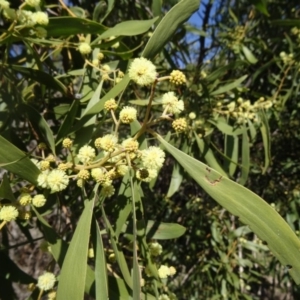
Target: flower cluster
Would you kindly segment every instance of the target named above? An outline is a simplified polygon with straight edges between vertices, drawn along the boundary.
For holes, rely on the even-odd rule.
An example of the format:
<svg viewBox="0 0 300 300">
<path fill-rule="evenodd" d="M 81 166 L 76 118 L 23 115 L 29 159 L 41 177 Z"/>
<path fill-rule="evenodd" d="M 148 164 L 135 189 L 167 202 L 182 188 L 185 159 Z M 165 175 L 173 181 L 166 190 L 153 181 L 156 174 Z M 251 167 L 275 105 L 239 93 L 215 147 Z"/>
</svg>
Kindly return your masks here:
<svg viewBox="0 0 300 300">
<path fill-rule="evenodd" d="M 172 266 L 170 267 L 163 265 L 162 264 L 158 270 L 158 274 L 161 279 L 165 279 L 170 276 L 172 276 L 176 274 L 176 269 L 173 267 Z"/>
<path fill-rule="evenodd" d="M 293 27 L 291 30 L 291 34 L 295 36 L 297 36 L 297 41 L 300 41 L 300 29 L 297 27 Z"/>
<path fill-rule="evenodd" d="M 108 152 L 113 152 L 116 148 L 118 140 L 118 139 L 115 135 L 109 134 L 107 135 L 106 135 L 101 138 L 97 138 L 95 141 L 95 147 L 99 149 L 101 149 Z"/>
<path fill-rule="evenodd" d="M 17 13 L 18 17 L 18 21 L 23 25 L 30 27 L 32 27 L 36 25 L 40 25 L 44 26 L 48 25 L 49 21 L 49 19 L 47 13 L 43 12 L 33 12 L 25 10 L 19 10 Z"/>
<path fill-rule="evenodd" d="M 239 53 L 239 49 L 246 35 L 246 27 L 244 26 L 239 25 L 234 28 L 230 29 L 229 29 L 224 33 L 220 33 L 221 40 L 227 45 L 227 47 L 231 48 L 235 53 Z"/>
<path fill-rule="evenodd" d="M 38 177 L 37 182 L 38 180 L 38 186 L 50 189 L 52 193 L 61 191 L 65 189 L 68 185 L 69 183 L 69 179 L 67 175 L 64 171 L 56 169 L 55 170 L 42 172 Z"/>
<path fill-rule="evenodd" d="M 233 118 L 236 119 L 237 123 L 240 124 L 244 122 L 245 120 L 249 119 L 255 121 L 253 122 L 258 122 L 259 120 L 258 116 L 258 112 L 263 109 L 267 110 L 268 109 L 273 106 L 273 102 L 270 100 L 266 100 L 265 98 L 261 97 L 256 101 L 252 105 L 250 101 L 251 100 L 244 100 L 244 99 L 240 97 L 236 100 L 238 101 L 233 101 L 226 105 L 221 106 L 223 105 L 221 103 L 217 103 L 217 108 L 213 109 L 220 114 L 228 115 Z"/>
<path fill-rule="evenodd" d="M 285 65 L 289 65 L 295 63 L 295 61 L 294 54 L 292 53 L 287 54 L 286 52 L 282 51 L 279 55 Z"/>
<path fill-rule="evenodd" d="M 31 204 L 36 207 L 41 207 L 45 205 L 46 201 L 46 199 L 44 195 L 42 194 L 37 194 L 32 197 L 28 192 L 24 192 L 20 194 L 19 198 L 19 202 L 18 202 L 20 206 L 26 206 Z"/>
</svg>

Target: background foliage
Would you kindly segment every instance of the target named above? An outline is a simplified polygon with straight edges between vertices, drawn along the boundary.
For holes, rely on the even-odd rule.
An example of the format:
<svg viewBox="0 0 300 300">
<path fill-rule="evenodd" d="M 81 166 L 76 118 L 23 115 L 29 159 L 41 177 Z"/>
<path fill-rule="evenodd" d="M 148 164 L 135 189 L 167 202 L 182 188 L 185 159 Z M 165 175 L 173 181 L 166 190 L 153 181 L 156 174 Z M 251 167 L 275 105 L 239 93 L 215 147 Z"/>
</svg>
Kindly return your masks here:
<svg viewBox="0 0 300 300">
<path fill-rule="evenodd" d="M 2 227 L 0 285 L 1 299 L 37 299 L 39 291 L 27 292 L 24 288 L 47 269 L 59 276 L 58 299 L 81 299 L 83 294 L 103 300 L 109 294 L 110 299 L 139 298 L 139 285 L 131 277 L 137 276 L 132 249 L 136 239 L 140 251 L 144 247 L 143 259 L 148 263 L 174 265 L 178 272 L 165 284 L 154 275 L 142 289 L 145 299 L 154 299 L 164 292 L 172 299 L 172 292 L 180 299 L 299 299 L 299 273 L 290 276 L 288 269 L 296 270 L 298 239 L 287 230 L 286 236 L 272 236 L 280 214 L 295 233 L 299 233 L 299 203 L 300 199 L 299 174 L 299 41 L 300 37 L 299 6 L 296 1 L 202 1 L 129 1 L 72 1 L 68 9 L 56 1 L 44 1 L 40 8 L 50 16 L 46 38 L 38 37 L 38 30 L 16 24 L 5 18 L 1 19 L 0 54 L 1 58 L 0 123 L 1 142 L 0 163 L 3 168 L 0 195 L 1 204 L 16 203 L 25 180 L 35 186 L 39 171 L 29 158 L 42 156 L 37 144 L 47 143 L 46 155 L 52 153 L 62 160 L 66 156 L 61 144 L 63 138 L 70 137 L 74 140 L 74 151 L 111 130 L 103 112 L 103 101 L 122 94 L 122 99 L 137 106 L 142 116 L 143 102 L 150 92 L 131 83 L 127 77 L 113 87 L 106 82 L 99 88 L 99 74 L 87 64 L 78 49 L 80 35 L 90 42 L 93 49 L 90 59 L 95 58 L 100 50 L 105 56 L 104 63 L 125 73 L 132 58 L 143 56 L 152 60 L 161 76 L 167 75 L 173 70 L 180 69 L 187 75 L 187 84 L 175 90 L 185 102 L 185 110 L 182 114 L 188 121 L 190 131 L 176 135 L 167 121 L 156 127 L 162 147 L 170 153 L 156 181 L 142 185 L 142 192 L 134 181 L 131 189 L 129 177 L 116 182 L 117 195 L 99 205 L 96 186 L 89 184 L 84 193 L 73 184 L 60 193 L 48 194 L 46 207 L 33 210 L 33 217 L 29 221 L 19 220 Z M 130 201 L 133 196 L 142 207 L 145 219 L 139 219 L 139 232 L 134 234 Z M 154 261 L 149 257 L 147 243 L 157 239 L 163 247 L 163 253 Z M 171 145 L 204 164 L 191 162 L 195 169 L 189 169 L 188 159 Z M 169 86 L 162 82 L 156 89 L 157 97 L 167 91 Z M 244 186 L 264 199 L 270 206 L 263 206 Z M 264 219 L 259 232 L 254 228 L 256 218 Z M 43 251 L 44 241 L 51 245 L 51 254 Z M 283 245 L 290 246 L 290 257 L 285 257 Z M 140 129 L 139 123 L 131 126 L 131 135 Z M 87 259 L 89 247 L 94 249 L 95 257 Z M 200 6 L 200 11 L 188 23 L 184 23 Z M 13 10 L 20 6 L 19 1 L 10 1 Z M 116 262 L 109 261 L 110 253 L 116 254 Z M 91 208 L 94 202 L 98 204 L 93 215 Z M 153 142 L 153 136 L 147 135 L 148 144 Z M 77 273 L 71 267 L 77 262 Z M 242 206 L 238 214 L 233 210 Z"/>
</svg>

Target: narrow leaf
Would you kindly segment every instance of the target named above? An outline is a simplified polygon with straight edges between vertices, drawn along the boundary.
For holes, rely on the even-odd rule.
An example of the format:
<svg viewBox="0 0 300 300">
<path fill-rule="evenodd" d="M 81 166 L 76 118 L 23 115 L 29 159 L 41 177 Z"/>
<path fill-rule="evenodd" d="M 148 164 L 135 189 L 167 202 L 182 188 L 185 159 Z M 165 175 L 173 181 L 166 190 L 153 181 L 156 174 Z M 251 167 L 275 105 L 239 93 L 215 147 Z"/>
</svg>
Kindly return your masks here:
<svg viewBox="0 0 300 300">
<path fill-rule="evenodd" d="M 243 53 L 248 61 L 252 64 L 256 64 L 258 60 L 257 59 L 249 48 L 244 45 L 243 44 L 242 49 Z"/>
<path fill-rule="evenodd" d="M 108 38 L 112 36 L 133 36 L 141 34 L 147 32 L 155 22 L 158 18 L 159 17 L 155 17 L 155 18 L 148 20 L 135 20 L 125 21 L 120 23 L 104 32 L 100 37 L 100 39 L 103 39 Z"/>
<path fill-rule="evenodd" d="M 9 65 L 9 68 L 20 73 L 26 77 L 34 80 L 46 86 L 55 90 L 60 91 L 65 95 L 68 95 L 68 90 L 66 86 L 57 79 L 54 78 L 54 77 L 47 73 L 35 69 L 23 67 L 18 65 Z"/>
<path fill-rule="evenodd" d="M 67 36 L 74 35 L 82 33 L 83 34 L 100 34 L 105 31 L 106 27 L 96 22 L 86 19 L 79 18 L 73 17 L 54 17 L 49 19 L 49 23 L 47 26 L 47 35 L 52 37 Z"/>
<path fill-rule="evenodd" d="M 184 1 L 180 1 L 174 6 L 172 8 L 161 21 L 158 25 L 153 34 L 149 40 L 142 54 L 143 57 L 149 58 L 153 58 L 163 47 L 173 35 L 181 24 L 187 20 L 199 7 L 200 3 L 200 0 L 186 0 Z"/>
<path fill-rule="evenodd" d="M 248 178 L 250 167 L 250 149 L 249 138 L 247 132 L 245 132 L 243 133 L 242 142 L 242 159 L 241 176 L 239 179 L 239 184 L 244 185 L 246 182 Z"/>
<path fill-rule="evenodd" d="M 282 26 L 293 26 L 300 27 L 300 21 L 297 17 L 297 19 L 280 19 L 271 21 L 271 24 Z"/>
<path fill-rule="evenodd" d="M 1 167 L 17 175 L 31 183 L 37 185 L 37 178 L 40 172 L 40 171 L 32 161 L 28 157 L 28 156 L 0 135 L 0 145 L 1 143 L 0 152 L 0 167 Z"/>
<path fill-rule="evenodd" d="M 249 75 L 245 75 L 241 77 L 233 82 L 223 86 L 212 92 L 211 91 L 211 95 L 217 95 L 222 94 L 231 90 L 240 86 L 240 85 L 248 76 Z"/>
<path fill-rule="evenodd" d="M 265 160 L 263 170 L 263 174 L 266 172 L 270 164 L 271 158 L 271 139 L 270 132 L 269 128 L 268 121 L 264 112 L 265 111 L 261 111 L 259 115 L 260 115 L 261 120 L 261 124 L 260 129 L 262 136 L 264 148 Z"/>
<path fill-rule="evenodd" d="M 102 23 L 110 13 L 113 9 L 114 8 L 115 0 L 108 0 L 108 5 L 106 13 L 104 17 L 102 18 L 100 23 Z"/>
<path fill-rule="evenodd" d="M 129 271 L 125 257 L 117 242 L 117 238 L 115 233 L 106 215 L 103 207 L 101 207 L 102 213 L 103 218 L 106 226 L 107 231 L 109 234 L 112 247 L 120 269 L 124 279 L 128 286 L 132 289 L 133 285 Z"/>
<path fill-rule="evenodd" d="M 70 244 L 61 270 L 57 293 L 57 299 L 60 300 L 70 299 L 75 300 L 82 300 L 84 297 L 85 281 L 87 270 L 87 263 L 88 245 L 90 234 L 90 229 L 92 216 L 93 212 L 94 202 L 94 198 L 91 200 L 86 200 L 84 210 L 77 225 L 75 232 Z"/>
<path fill-rule="evenodd" d="M 43 229 L 44 236 L 49 245 L 50 245 L 51 253 L 56 261 L 60 267 L 62 267 L 68 248 L 69 245 L 65 241 L 60 238 L 56 232 L 39 213 L 33 205 L 32 208 L 41 224 L 41 226 Z M 85 292 L 90 295 L 94 297 L 94 292 L 93 288 L 95 280 L 95 278 L 94 273 L 90 266 L 87 265 L 87 271 L 85 281 Z"/>
<path fill-rule="evenodd" d="M 147 234 L 147 238 L 152 239 L 163 239 L 161 240 L 169 239 L 173 239 L 177 238 L 181 236 L 185 233 L 186 229 L 186 228 L 179 224 L 171 223 L 165 223 L 148 220 L 146 230 Z"/>
<path fill-rule="evenodd" d="M 209 120 L 209 123 L 213 124 L 215 126 L 223 133 L 227 135 L 231 135 L 234 136 L 242 134 L 245 130 L 245 128 L 243 127 L 234 127 L 228 124 L 224 118 L 219 118 L 216 120 Z"/>
<path fill-rule="evenodd" d="M 177 163 L 175 163 L 173 167 L 172 176 L 171 175 L 171 180 L 167 194 L 166 198 L 167 197 L 169 198 L 171 197 L 177 192 L 182 182 L 183 178 L 182 173 L 181 175 L 180 165 Z"/>
<path fill-rule="evenodd" d="M 113 215 L 116 220 L 114 228 L 116 236 L 117 237 L 119 237 L 120 233 L 121 233 L 128 218 L 131 212 L 132 208 L 129 198 L 131 192 L 130 189 L 130 180 L 129 173 L 127 173 L 123 178 L 118 194 L 118 202 L 113 205 L 112 212 Z"/>
<path fill-rule="evenodd" d="M 209 166 L 216 170 L 224 176 L 227 176 L 226 172 L 224 170 L 221 166 L 219 162 L 217 160 L 212 150 L 209 146 L 205 141 L 205 140 L 199 138 L 195 132 L 194 131 L 194 136 L 195 136 L 198 147 L 204 159 Z"/>
<path fill-rule="evenodd" d="M 7 199 L 11 201 L 13 204 L 16 200 L 14 196 L 7 174 L 4 174 L 3 177 L 0 187 L 0 199 Z"/>
<path fill-rule="evenodd" d="M 269 17 L 270 15 L 267 9 L 267 2 L 269 1 L 265 0 L 251 0 L 252 4 L 254 5 L 256 9 L 265 15 Z"/>
<path fill-rule="evenodd" d="M 75 125 L 72 129 L 72 132 L 76 131 L 83 127 L 84 124 L 90 120 L 93 116 L 97 114 L 103 110 L 105 101 L 106 101 L 119 95 L 127 86 L 130 80 L 129 79 L 128 75 L 129 74 L 125 75 L 123 79 L 115 86 L 104 96 L 94 105 L 84 113 L 84 114 L 81 118 Z"/>
<path fill-rule="evenodd" d="M 68 112 L 65 117 L 58 131 L 56 138 L 56 143 L 58 144 L 63 138 L 67 137 L 70 132 L 70 128 L 71 128 L 76 116 L 79 106 L 80 102 L 78 100 L 74 100 L 70 108 L 69 106 Z"/>
<path fill-rule="evenodd" d="M 96 220 L 93 220 L 93 224 L 94 230 L 96 236 L 95 247 L 96 251 L 95 252 L 95 276 L 96 296 L 96 300 L 107 300 L 108 298 L 108 284 L 107 271 L 105 255 L 104 248 L 99 226 Z"/>
<path fill-rule="evenodd" d="M 292 266 L 289 270 L 290 274 L 298 285 L 300 282 L 300 264 L 299 255 L 300 243 L 299 239 L 282 217 L 274 209 L 258 196 L 249 190 L 225 177 L 222 177 L 221 174 L 210 168 L 204 164 L 187 155 L 166 142 L 161 136 L 157 135 L 158 140 L 163 144 L 165 148 L 182 166 L 197 183 L 214 199 L 231 213 L 239 217 L 241 221 L 249 226 L 251 230 L 259 236 L 262 240 L 266 242 L 269 248 L 284 266 Z"/>
<path fill-rule="evenodd" d="M 137 239 L 138 235 L 137 224 L 137 210 L 136 205 L 140 205 L 140 203 L 135 203 L 142 200 L 139 198 L 136 183 L 134 185 L 133 180 L 134 174 L 132 169 L 131 168 L 130 172 L 131 200 L 132 205 L 133 225 L 133 250 L 132 248 L 133 254 L 133 268 L 132 272 L 133 286 L 133 300 L 139 300 L 140 298 L 141 289 L 140 280 L 140 270 L 138 262 L 138 257 L 137 250 L 138 246 Z"/>
<path fill-rule="evenodd" d="M 94 9 L 92 18 L 95 22 L 99 21 L 100 16 L 105 14 L 105 11 L 107 11 L 107 5 L 105 1 L 102 1 L 98 2 Z"/>
<path fill-rule="evenodd" d="M 230 159 L 226 159 L 224 163 L 224 168 L 228 173 L 231 176 L 233 176 L 236 170 L 238 164 L 239 144 L 239 138 L 235 136 L 226 135 L 225 138 L 225 157 Z"/>
</svg>

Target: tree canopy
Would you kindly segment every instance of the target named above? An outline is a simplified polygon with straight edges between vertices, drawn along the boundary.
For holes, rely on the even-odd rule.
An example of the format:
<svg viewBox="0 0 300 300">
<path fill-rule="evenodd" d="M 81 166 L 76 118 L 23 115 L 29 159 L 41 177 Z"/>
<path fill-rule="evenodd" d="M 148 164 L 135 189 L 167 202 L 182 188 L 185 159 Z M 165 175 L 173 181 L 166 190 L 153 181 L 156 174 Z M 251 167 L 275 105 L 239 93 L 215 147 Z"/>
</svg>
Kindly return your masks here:
<svg viewBox="0 0 300 300">
<path fill-rule="evenodd" d="M 5 299 L 176 299 L 298 299 L 300 278 L 299 205 L 300 201 L 299 168 L 299 106 L 300 35 L 299 4 L 295 1 L 271 0 L 232 0 L 132 1 L 42 1 L 38 0 L 10 1 L 0 0 L 0 52 L 1 56 L 0 123 L 0 221 L 1 239 L 0 298 Z"/>
</svg>

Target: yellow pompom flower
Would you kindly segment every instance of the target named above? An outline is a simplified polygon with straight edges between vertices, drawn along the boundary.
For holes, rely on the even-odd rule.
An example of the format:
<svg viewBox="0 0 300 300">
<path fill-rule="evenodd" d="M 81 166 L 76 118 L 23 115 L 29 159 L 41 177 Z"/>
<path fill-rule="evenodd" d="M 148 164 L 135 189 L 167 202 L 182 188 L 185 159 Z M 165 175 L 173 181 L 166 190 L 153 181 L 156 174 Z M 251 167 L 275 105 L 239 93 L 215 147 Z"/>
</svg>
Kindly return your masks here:
<svg viewBox="0 0 300 300">
<path fill-rule="evenodd" d="M 36 12 L 32 14 L 32 19 L 35 24 L 43 25 L 45 25 L 43 26 L 48 25 L 49 21 L 48 15 L 44 12 L 38 11 L 40 12 Z"/>
<path fill-rule="evenodd" d="M 86 42 L 82 42 L 82 44 L 81 42 L 78 48 L 79 52 L 84 55 L 91 53 L 92 49 L 91 46 L 87 43 Z"/>
<path fill-rule="evenodd" d="M 118 140 L 116 136 L 111 134 L 107 134 L 109 135 L 106 135 L 101 138 L 99 138 L 95 140 L 95 144 L 96 148 L 98 148 L 103 149 L 103 150 L 108 152 L 112 152 L 115 150 Z"/>
<path fill-rule="evenodd" d="M 104 179 L 104 173 L 102 169 L 100 168 L 95 168 L 91 170 L 91 175 L 94 180 L 98 181 L 100 178 L 100 181 L 103 177 Z"/>
<path fill-rule="evenodd" d="M 49 272 L 45 272 L 44 274 L 38 277 L 38 281 L 37 286 L 42 290 L 46 291 L 52 289 L 54 287 L 56 279 L 54 274 Z"/>
<path fill-rule="evenodd" d="M 138 85 L 143 86 L 151 85 L 156 79 L 156 68 L 151 61 L 147 60 L 148 59 L 141 57 L 143 58 L 138 58 L 134 59 L 130 66 L 129 71 L 129 78 L 138 84 Z"/>
<path fill-rule="evenodd" d="M 186 77 L 182 72 L 178 70 L 175 70 L 171 72 L 170 77 L 170 82 L 176 85 L 180 85 L 186 83 Z"/>
<path fill-rule="evenodd" d="M 49 171 L 47 170 L 45 171 L 44 171 L 41 173 L 39 175 L 37 179 L 38 186 L 44 188 L 48 188 L 48 183 L 47 179 L 49 174 Z"/>
<path fill-rule="evenodd" d="M 98 67 L 100 62 L 97 58 L 96 58 L 92 60 L 92 65 L 96 67 Z"/>
<path fill-rule="evenodd" d="M 48 170 L 50 167 L 50 162 L 46 160 L 42 161 L 40 163 L 40 170 L 43 171 Z"/>
<path fill-rule="evenodd" d="M 161 244 L 160 244 L 157 242 L 153 242 L 149 244 L 150 255 L 151 254 L 153 256 L 157 256 L 161 254 L 162 252 L 162 248 Z"/>
<path fill-rule="evenodd" d="M 108 73 L 104 73 L 102 76 L 102 79 L 104 82 L 110 80 L 110 77 Z"/>
<path fill-rule="evenodd" d="M 88 257 L 90 258 L 94 258 L 95 254 L 94 256 L 94 249 L 93 248 L 89 248 L 88 251 Z"/>
<path fill-rule="evenodd" d="M 69 138 L 65 138 L 62 143 L 63 147 L 69 149 L 72 147 L 73 143 L 73 141 Z"/>
<path fill-rule="evenodd" d="M 172 122 L 172 126 L 177 133 L 181 133 L 185 131 L 187 128 L 187 123 L 185 119 L 186 118 L 180 118 L 178 119 L 177 119 Z"/>
<path fill-rule="evenodd" d="M 133 138 L 128 138 L 130 139 L 127 139 L 122 142 L 122 146 L 124 147 L 126 151 L 133 152 L 138 150 L 139 145 L 137 141 L 132 139 Z"/>
<path fill-rule="evenodd" d="M 158 270 L 158 274 L 160 278 L 164 279 L 168 277 L 169 275 L 170 277 L 170 270 L 168 266 L 163 265 L 162 264 Z"/>
<path fill-rule="evenodd" d="M 111 67 L 107 64 L 101 66 L 101 71 L 107 73 L 111 71 Z"/>
<path fill-rule="evenodd" d="M 122 176 L 120 177 L 124 176 L 126 176 L 124 175 L 128 172 L 129 168 L 127 165 L 123 164 L 122 165 L 118 165 L 116 169 L 117 175 Z"/>
<path fill-rule="evenodd" d="M 20 196 L 19 201 L 20 205 L 25 206 L 31 203 L 32 199 L 31 195 L 28 193 L 22 193 Z"/>
<path fill-rule="evenodd" d="M 119 116 L 122 123 L 127 124 L 131 123 L 132 122 L 137 119 L 137 110 L 135 108 L 127 106 L 125 106 L 121 111 Z"/>
<path fill-rule="evenodd" d="M 150 169 L 154 169 L 156 170 L 162 167 L 163 164 L 165 159 L 165 154 L 163 150 L 162 151 L 159 147 L 153 146 L 148 147 L 150 148 L 141 151 L 141 159 L 144 166 Z"/>
<path fill-rule="evenodd" d="M 85 145 L 79 149 L 79 152 L 77 156 L 79 160 L 83 163 L 87 163 L 91 161 L 95 158 L 95 148 L 94 150 L 91 146 Z"/>
<path fill-rule="evenodd" d="M 168 92 L 163 95 L 162 100 L 163 107 L 165 110 L 166 108 L 168 113 L 175 114 L 182 112 L 184 109 L 184 104 L 182 100 L 177 100 L 179 99 L 175 96 L 174 92 Z"/>
<path fill-rule="evenodd" d="M 9 8 L 10 4 L 8 1 L 4 0 L 0 0 L 0 8 L 4 9 L 4 10 Z"/>
<path fill-rule="evenodd" d="M 176 274 L 176 270 L 172 265 L 170 268 L 169 266 L 170 276 L 172 276 Z"/>
<path fill-rule="evenodd" d="M 48 300 L 55 300 L 56 298 L 56 291 L 52 291 L 48 293 Z"/>
<path fill-rule="evenodd" d="M 31 27 L 35 25 L 35 20 L 32 18 L 33 12 L 25 10 L 19 10 L 18 12 L 17 10 L 18 20 L 19 22 L 24 25 Z"/>
<path fill-rule="evenodd" d="M 47 161 L 51 162 L 55 162 L 56 161 L 55 157 L 51 154 L 49 155 L 44 159 Z"/>
<path fill-rule="evenodd" d="M 87 180 L 89 179 L 90 175 L 89 171 L 87 170 L 82 169 L 82 171 L 81 169 L 77 175 L 77 177 L 78 179 Z"/>
<path fill-rule="evenodd" d="M 34 196 L 32 200 L 32 204 L 36 207 L 41 207 L 45 205 L 46 201 L 46 199 L 44 195 L 42 194 L 38 194 Z"/>
<path fill-rule="evenodd" d="M 119 78 L 123 78 L 125 75 L 123 72 L 119 70 L 117 76 Z"/>
<path fill-rule="evenodd" d="M 104 57 L 104 54 L 101 52 L 99 52 L 97 56 L 97 58 L 100 62 Z"/>
<path fill-rule="evenodd" d="M 76 182 L 77 186 L 81 188 L 84 186 L 84 180 L 82 179 L 78 179 Z"/>
<path fill-rule="evenodd" d="M 3 206 L 0 210 L 0 220 L 7 222 L 14 220 L 18 217 L 19 213 L 17 209 L 13 206 L 11 205 L 7 205 L 9 206 Z"/>
<path fill-rule="evenodd" d="M 52 193 L 61 191 L 65 189 L 68 185 L 69 183 L 69 179 L 65 172 L 61 170 L 57 170 L 57 169 L 50 172 L 47 178 L 48 187 L 50 188 Z"/>
<path fill-rule="evenodd" d="M 194 120 L 196 118 L 196 114 L 194 112 L 190 112 L 189 114 L 189 118 L 192 120 Z"/>
<path fill-rule="evenodd" d="M 101 192 L 100 192 L 102 196 L 106 197 L 110 197 L 114 195 L 115 191 L 115 188 L 111 185 L 104 185 L 101 190 Z"/>
<path fill-rule="evenodd" d="M 117 106 L 118 106 L 115 100 L 116 99 L 111 98 L 113 99 L 110 99 L 106 101 L 105 101 L 104 105 L 104 109 L 108 111 L 110 110 L 114 110 L 112 111 L 116 110 Z"/>
<path fill-rule="evenodd" d="M 72 167 L 72 163 L 68 162 L 66 163 L 60 163 L 57 168 L 60 170 L 65 171 L 71 168 Z"/>
</svg>

